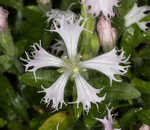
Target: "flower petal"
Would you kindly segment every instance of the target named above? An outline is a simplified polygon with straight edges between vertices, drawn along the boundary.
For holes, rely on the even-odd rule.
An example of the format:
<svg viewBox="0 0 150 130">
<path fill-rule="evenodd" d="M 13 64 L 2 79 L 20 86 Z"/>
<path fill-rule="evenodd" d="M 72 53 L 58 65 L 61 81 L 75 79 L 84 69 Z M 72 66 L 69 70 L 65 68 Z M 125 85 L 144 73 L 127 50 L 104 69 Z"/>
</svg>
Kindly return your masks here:
<svg viewBox="0 0 150 130">
<path fill-rule="evenodd" d="M 101 90 L 100 89 L 96 89 L 94 88 L 89 84 L 88 83 L 78 72 L 75 76 L 75 80 L 77 91 L 77 100 L 74 102 L 77 103 L 78 108 L 79 106 L 80 101 L 83 105 L 83 108 L 87 113 L 91 107 L 91 103 L 93 103 L 97 105 L 97 103 L 98 103 L 102 102 L 105 98 L 105 96 L 101 97 L 97 96 L 98 92 L 99 94 Z"/>
<path fill-rule="evenodd" d="M 150 6 L 144 6 L 138 7 L 136 3 L 135 3 L 131 10 L 126 14 L 125 19 L 125 26 L 128 27 L 133 24 L 136 23 L 137 23 L 142 30 L 145 31 L 146 27 L 146 23 L 148 22 L 143 22 L 139 21 L 141 20 L 145 17 L 149 15 L 148 13 L 146 14 L 145 12 L 150 10 Z"/>
<path fill-rule="evenodd" d="M 52 55 L 47 52 L 45 52 L 47 51 L 40 46 L 42 45 L 35 43 L 37 44 L 33 45 L 34 51 L 30 54 L 32 54 L 29 58 L 29 56 L 26 52 L 27 59 L 23 59 L 23 58 L 20 59 L 28 64 L 25 64 L 25 71 L 29 72 L 33 72 L 35 76 L 36 69 L 37 70 L 44 67 L 62 67 L 63 65 L 63 61 L 59 58 L 56 57 Z M 30 58 L 31 56 L 32 58 L 32 59 Z M 36 76 L 35 77 L 36 79 Z"/>
<path fill-rule="evenodd" d="M 69 10 L 64 11 L 57 9 L 52 9 L 52 10 L 47 12 L 46 15 L 48 18 L 48 20 L 46 21 L 50 22 L 52 20 L 56 19 L 60 19 L 61 21 L 62 17 L 64 17 L 66 18 L 66 21 L 70 16 L 74 15 L 75 17 L 76 14 L 68 9 Z"/>
<path fill-rule="evenodd" d="M 79 18 L 75 15 L 76 16 L 72 15 L 71 16 L 66 18 L 64 15 L 61 19 L 57 19 L 57 17 L 54 21 L 53 19 L 53 25 L 54 25 L 52 30 L 49 31 L 52 31 L 57 32 L 63 39 L 65 43 L 70 60 L 73 60 L 77 53 L 77 51 L 78 41 L 81 33 L 84 29 L 85 19 L 84 19 L 81 17 Z M 81 25 L 81 21 L 83 22 Z"/>
<path fill-rule="evenodd" d="M 111 84 L 113 79 L 114 80 L 118 82 L 122 81 L 115 78 L 115 76 L 116 74 L 121 75 L 123 75 L 128 71 L 129 65 L 127 67 L 127 64 L 129 64 L 128 59 L 129 61 L 129 57 L 125 59 L 124 52 L 125 51 L 121 50 L 121 54 L 119 55 L 115 54 L 118 52 L 114 47 L 114 49 L 104 54 L 91 59 L 86 61 L 81 62 L 80 65 L 81 67 L 96 70 L 103 73 L 107 76 L 109 77 L 110 81 Z M 126 66 L 120 65 L 121 64 L 125 64 Z"/>
<path fill-rule="evenodd" d="M 104 119 L 102 119 L 97 118 L 95 119 L 103 123 L 105 130 L 113 130 L 113 126 L 112 128 L 113 124 L 113 122 L 111 112 L 112 111 L 107 108 L 108 114 L 108 120 L 107 117 L 104 117 Z"/>
<path fill-rule="evenodd" d="M 63 73 L 57 80 L 56 82 L 52 84 L 49 88 L 43 88 L 45 89 L 39 92 L 44 92 L 47 94 L 43 97 L 42 101 L 47 104 L 47 106 L 49 105 L 52 100 L 53 105 L 52 103 L 52 108 L 54 108 L 56 110 L 61 109 L 63 104 L 65 104 L 64 99 L 64 90 L 70 74 L 68 73 Z"/>
<path fill-rule="evenodd" d="M 82 2 L 85 6 L 89 13 L 96 16 L 99 16 L 101 12 L 102 12 L 104 16 L 108 18 L 109 17 L 113 17 L 115 14 L 113 10 L 114 5 L 115 6 L 119 6 L 118 5 L 119 0 L 82 0 Z M 90 10 L 89 8 L 90 6 Z"/>
</svg>

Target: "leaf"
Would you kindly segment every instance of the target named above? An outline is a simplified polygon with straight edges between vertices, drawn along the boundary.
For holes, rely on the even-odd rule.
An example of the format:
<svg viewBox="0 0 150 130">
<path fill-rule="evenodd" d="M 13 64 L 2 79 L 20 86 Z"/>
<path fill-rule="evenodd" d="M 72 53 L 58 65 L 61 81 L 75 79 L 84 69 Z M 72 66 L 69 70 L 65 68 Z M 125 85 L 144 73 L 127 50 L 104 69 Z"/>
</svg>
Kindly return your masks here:
<svg viewBox="0 0 150 130">
<path fill-rule="evenodd" d="M 148 75 L 150 75 L 150 71 L 149 67 L 150 65 L 150 61 L 148 60 L 146 60 L 138 66 L 136 66 L 138 64 L 135 64 L 135 67 L 136 67 L 134 71 L 134 74 L 138 77 L 142 77 L 142 79 L 146 80 L 150 80 L 150 76 Z"/>
<path fill-rule="evenodd" d="M 23 119 L 27 121 L 28 120 L 28 116 L 24 102 L 25 102 L 19 95 L 15 93 L 10 83 L 7 78 L 0 76 L 0 100 L 1 104 L 0 102 L 0 107 L 7 115 L 7 116 L 10 120 L 14 119 L 17 115 L 22 117 Z"/>
<path fill-rule="evenodd" d="M 13 120 L 13 121 L 8 122 L 8 126 L 7 126 L 9 130 L 30 130 L 27 126 L 27 124 L 25 127 L 25 124 L 24 126 L 22 122 L 17 120 Z"/>
<path fill-rule="evenodd" d="M 119 8 L 118 9 L 121 16 L 125 16 L 130 10 L 133 6 L 135 2 L 135 0 L 121 0 L 119 6 Z"/>
<path fill-rule="evenodd" d="M 11 57 L 11 58 L 15 58 L 13 57 L 16 56 L 17 50 L 13 42 L 13 39 L 11 34 L 9 30 L 8 31 L 1 33 L 0 38 L 0 45 L 3 49 L 2 48 L 3 53 Z"/>
<path fill-rule="evenodd" d="M 150 125 L 150 109 L 146 109 L 148 110 L 142 110 L 137 113 L 138 118 L 141 122 L 142 120 L 143 125 L 144 124 Z"/>
<path fill-rule="evenodd" d="M 30 86 L 34 86 L 41 87 L 42 84 L 44 87 L 48 87 L 54 82 L 55 82 L 59 75 L 59 73 L 55 70 L 38 70 L 36 73 L 36 77 L 37 81 L 35 81 L 35 78 L 32 72 L 28 72 L 22 75 L 19 79 L 24 83 Z"/>
<path fill-rule="evenodd" d="M 116 83 L 109 89 L 111 90 L 107 93 L 107 97 L 106 100 L 128 100 L 137 98 L 141 96 L 140 92 L 130 84 L 126 83 L 122 83 L 118 84 L 120 83 Z"/>
<path fill-rule="evenodd" d="M 59 124 L 59 130 L 66 130 L 68 128 L 72 126 L 74 119 L 73 121 L 73 116 L 72 112 L 68 111 L 63 111 L 65 112 L 59 112 L 48 118 L 42 125 L 38 130 L 47 130 L 51 129 L 54 130 L 56 129 L 58 124 Z"/>
<path fill-rule="evenodd" d="M 17 0 L 0 0 L 0 4 L 4 4 L 3 5 L 12 7 L 18 9 L 16 10 L 21 10 L 22 8 L 21 2 L 20 2 Z"/>
<path fill-rule="evenodd" d="M 125 51 L 125 53 L 127 56 L 135 52 L 135 48 L 139 46 L 138 45 L 142 42 L 142 33 L 140 29 L 137 25 L 138 24 L 134 24 L 132 25 L 126 29 L 123 35 L 123 37 L 121 41 L 121 48 L 122 46 Z"/>
<path fill-rule="evenodd" d="M 2 67 L 0 68 L 4 68 L 0 70 L 5 71 L 9 69 L 13 64 L 13 63 L 10 57 L 6 55 L 1 55 L 0 58 L 0 64 Z"/>
<path fill-rule="evenodd" d="M 7 121 L 1 118 L 0 119 L 0 128 L 4 127 L 7 123 Z"/>
<path fill-rule="evenodd" d="M 146 94 L 150 94 L 150 83 L 139 79 L 138 78 L 134 78 L 132 81 L 132 85 L 140 91 L 141 93 Z"/>
<path fill-rule="evenodd" d="M 46 24 L 45 20 L 46 21 L 44 16 L 42 12 L 39 7 L 35 6 L 26 6 L 22 11 L 22 12 L 24 16 L 25 17 L 20 26 L 19 33 L 20 33 L 20 37 L 17 37 L 17 40 L 22 40 L 29 39 L 28 41 L 30 44 L 38 41 L 44 39 L 42 38 L 45 31 L 44 28 L 46 28 Z"/>
<path fill-rule="evenodd" d="M 132 126 L 134 125 L 137 119 L 136 113 L 137 111 L 138 110 L 135 109 L 131 110 L 124 114 L 122 118 L 120 119 L 120 123 L 122 130 L 127 130 Z"/>
</svg>

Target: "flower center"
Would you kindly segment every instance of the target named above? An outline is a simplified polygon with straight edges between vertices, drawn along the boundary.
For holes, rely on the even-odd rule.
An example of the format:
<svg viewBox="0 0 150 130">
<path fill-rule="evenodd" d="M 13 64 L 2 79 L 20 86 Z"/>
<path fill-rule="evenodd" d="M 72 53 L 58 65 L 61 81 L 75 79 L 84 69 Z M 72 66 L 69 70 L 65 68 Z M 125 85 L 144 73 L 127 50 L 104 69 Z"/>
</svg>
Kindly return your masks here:
<svg viewBox="0 0 150 130">
<path fill-rule="evenodd" d="M 73 74 L 71 75 L 73 75 L 78 72 L 80 71 L 80 66 L 79 65 L 80 61 L 80 57 L 78 56 L 73 60 L 71 60 L 66 57 L 62 57 L 62 58 L 64 62 L 64 67 L 62 69 L 63 72 L 67 71 L 71 73 Z"/>
</svg>

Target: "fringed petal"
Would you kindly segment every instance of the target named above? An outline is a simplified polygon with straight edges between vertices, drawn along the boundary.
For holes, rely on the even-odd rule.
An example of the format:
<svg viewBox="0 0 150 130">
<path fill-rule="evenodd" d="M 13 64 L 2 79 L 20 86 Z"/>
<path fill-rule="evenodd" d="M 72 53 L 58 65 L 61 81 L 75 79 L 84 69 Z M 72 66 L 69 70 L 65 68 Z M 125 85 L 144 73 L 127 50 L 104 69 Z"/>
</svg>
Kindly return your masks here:
<svg viewBox="0 0 150 130">
<path fill-rule="evenodd" d="M 149 15 L 149 13 L 145 13 L 145 12 L 150 10 L 150 6 L 144 6 L 138 7 L 136 3 L 135 3 L 131 10 L 126 14 L 125 19 L 125 26 L 128 27 L 133 24 L 136 23 L 138 24 L 141 29 L 141 30 L 145 31 L 148 27 L 145 25 L 149 22 L 143 22 L 139 21 L 141 20 L 145 17 Z"/>
<path fill-rule="evenodd" d="M 128 71 L 129 65 L 126 64 L 129 64 L 128 59 L 129 61 L 129 56 L 127 59 L 124 55 L 124 51 L 122 50 L 120 51 L 120 55 L 117 55 L 118 50 L 115 47 L 114 49 L 104 54 L 91 59 L 86 61 L 81 62 L 80 65 L 81 67 L 96 70 L 103 73 L 107 76 L 109 77 L 110 81 L 111 85 L 112 84 L 112 80 L 119 82 L 122 81 L 115 78 L 115 75 L 123 75 Z"/>
<path fill-rule="evenodd" d="M 35 43 L 37 44 L 33 45 L 34 50 L 31 54 L 30 57 L 25 51 L 27 59 L 25 59 L 21 58 L 22 61 L 26 62 L 25 67 L 25 71 L 29 72 L 33 72 L 35 77 L 36 80 L 36 78 L 35 74 L 36 70 L 37 70 L 44 67 L 62 67 L 63 65 L 63 61 L 61 59 L 54 56 L 50 54 L 44 49 L 40 46 L 42 45 L 40 44 Z"/>
<path fill-rule="evenodd" d="M 89 13 L 93 15 L 94 16 L 99 16 L 101 12 L 102 12 L 104 16 L 108 18 L 109 16 L 109 18 L 115 16 L 115 14 L 113 10 L 114 5 L 115 6 L 119 6 L 118 5 L 119 0 L 82 0 L 82 2 L 85 6 Z"/>
<path fill-rule="evenodd" d="M 96 118 L 96 120 L 101 121 L 99 122 L 103 123 L 105 130 L 113 130 L 113 122 L 111 112 L 112 111 L 107 108 L 108 116 L 108 120 L 107 117 L 103 117 L 105 118 L 103 119 Z"/>
<path fill-rule="evenodd" d="M 48 88 L 43 88 L 43 90 L 39 92 L 44 92 L 47 94 L 43 97 L 42 102 L 43 102 L 47 104 L 47 107 L 51 102 L 52 100 L 52 108 L 56 110 L 61 109 L 63 104 L 65 104 L 64 99 L 64 90 L 70 74 L 66 72 L 67 73 L 64 73 L 57 79 L 55 83 L 54 83 Z"/>
<path fill-rule="evenodd" d="M 52 31 L 57 32 L 63 39 L 67 49 L 68 55 L 70 59 L 70 60 L 74 60 L 75 56 L 76 56 L 77 52 L 78 41 L 81 33 L 84 29 L 83 26 L 84 28 L 85 22 L 86 20 L 81 17 L 78 17 L 73 15 L 71 16 L 66 18 L 64 15 L 61 19 L 57 19 L 57 17 L 54 21 L 53 19 L 53 25 L 52 30 L 49 31 Z M 82 25 L 81 23 L 82 21 Z"/>
<path fill-rule="evenodd" d="M 88 114 L 90 107 L 91 109 L 91 103 L 93 103 L 97 105 L 97 103 L 98 103 L 102 102 L 105 98 L 105 96 L 101 97 L 97 96 L 98 93 L 100 93 L 101 89 L 96 89 L 94 88 L 89 84 L 88 83 L 78 72 L 75 76 L 75 80 L 77 91 L 77 100 L 74 102 L 78 104 L 77 105 L 79 108 L 79 103 L 82 103 L 84 111 L 85 110 Z"/>
</svg>

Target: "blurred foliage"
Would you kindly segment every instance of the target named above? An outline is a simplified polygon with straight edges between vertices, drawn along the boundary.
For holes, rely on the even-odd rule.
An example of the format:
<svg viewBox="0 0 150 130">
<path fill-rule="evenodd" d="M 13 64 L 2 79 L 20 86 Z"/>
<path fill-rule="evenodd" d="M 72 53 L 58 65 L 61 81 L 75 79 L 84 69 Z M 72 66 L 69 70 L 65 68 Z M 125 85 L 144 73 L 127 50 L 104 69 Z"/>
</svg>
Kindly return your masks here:
<svg viewBox="0 0 150 130">
<path fill-rule="evenodd" d="M 57 126 L 61 130 L 103 130 L 103 125 L 95 120 L 95 117 L 102 118 L 106 115 L 106 105 L 114 108 L 113 113 L 118 115 L 113 117 L 119 129 L 120 126 L 124 130 L 137 130 L 143 123 L 150 125 L 150 32 L 149 30 L 142 32 L 136 23 L 127 28 L 124 25 L 124 17 L 131 8 L 135 2 L 135 0 L 120 0 L 119 8 L 115 8 L 116 16 L 112 20 L 112 24 L 117 30 L 117 46 L 124 49 L 126 56 L 131 56 L 130 60 L 131 64 L 130 71 L 123 77 L 119 77 L 123 81 L 120 83 L 113 82 L 112 87 L 110 87 L 109 79 L 105 76 L 94 71 L 90 71 L 84 74 L 89 83 L 97 88 L 103 88 L 102 95 L 107 92 L 106 100 L 102 103 L 98 105 L 99 109 L 93 104 L 88 114 L 84 113 L 81 106 L 77 109 L 77 105 L 72 105 L 64 106 L 61 111 L 53 111 L 51 105 L 47 106 L 41 102 L 42 94 L 37 92 L 41 90 L 41 86 L 48 87 L 58 78 L 59 74 L 55 69 L 51 70 L 49 68 L 41 69 L 36 72 L 37 81 L 36 82 L 33 73 L 24 72 L 24 68 L 23 63 L 20 59 L 20 57 L 25 57 L 24 52 L 27 51 L 31 51 L 30 46 L 41 40 L 43 47 L 50 52 L 50 47 L 58 37 L 58 36 L 47 31 L 46 30 L 50 28 L 46 21 L 46 17 L 45 13 L 52 8 L 67 9 L 73 1 L 76 5 L 72 5 L 71 9 L 76 12 L 81 14 L 84 18 L 88 18 L 85 28 L 90 32 L 83 31 L 79 43 L 79 53 L 83 56 L 83 60 L 98 55 L 98 53 L 102 53 L 96 31 L 95 31 L 97 19 L 86 14 L 84 7 L 79 4 L 81 3 L 74 0 L 49 0 L 48 5 L 42 5 L 39 0 L 0 0 L 0 5 L 9 11 L 8 23 L 9 21 L 9 31 L 0 34 L 0 129 L 17 130 L 56 130 Z M 74 88 L 66 87 L 66 96 L 70 98 L 69 100 L 75 99 L 75 92 Z M 150 4 L 149 0 L 137 0 L 138 5 L 146 5 Z M 147 22 L 150 18 L 149 16 L 142 20 Z M 73 86 L 72 82 L 68 82 L 69 86 Z"/>
</svg>

